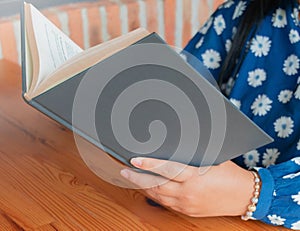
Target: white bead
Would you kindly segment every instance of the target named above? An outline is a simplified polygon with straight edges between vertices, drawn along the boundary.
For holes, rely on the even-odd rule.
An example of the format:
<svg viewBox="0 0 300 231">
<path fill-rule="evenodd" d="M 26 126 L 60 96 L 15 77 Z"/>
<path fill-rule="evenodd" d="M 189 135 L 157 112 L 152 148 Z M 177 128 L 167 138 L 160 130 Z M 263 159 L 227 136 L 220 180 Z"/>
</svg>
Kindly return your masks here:
<svg viewBox="0 0 300 231">
<path fill-rule="evenodd" d="M 245 216 L 241 216 L 241 219 L 245 221 L 246 221 L 250 218 L 246 216 Z"/>
<path fill-rule="evenodd" d="M 248 207 L 248 211 L 251 212 L 257 211 L 256 210 L 256 206 L 254 205 L 249 205 Z"/>
<path fill-rule="evenodd" d="M 245 214 L 247 215 L 245 216 L 252 217 L 253 213 L 249 211 Z"/>
</svg>

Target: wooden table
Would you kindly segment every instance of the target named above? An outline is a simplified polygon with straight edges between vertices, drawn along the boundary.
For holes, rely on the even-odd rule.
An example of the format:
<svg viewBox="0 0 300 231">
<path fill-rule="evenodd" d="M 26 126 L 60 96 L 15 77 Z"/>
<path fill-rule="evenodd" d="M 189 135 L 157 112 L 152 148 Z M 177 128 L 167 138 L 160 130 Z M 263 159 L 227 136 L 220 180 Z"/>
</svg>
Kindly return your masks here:
<svg viewBox="0 0 300 231">
<path fill-rule="evenodd" d="M 27 105 L 21 98 L 21 71 L 18 65 L 5 61 L 0 61 L 0 208 L 0 230 L 147 230 L 278 230 L 286 230 L 280 227 L 272 227 L 256 221 L 242 222 L 239 217 L 197 218 L 190 218 L 167 210 L 161 207 L 155 207 L 148 204 L 142 194 L 136 190 L 130 190 L 115 186 L 102 180 L 86 167 L 77 150 L 72 133 L 64 127 L 53 121 Z"/>
</svg>

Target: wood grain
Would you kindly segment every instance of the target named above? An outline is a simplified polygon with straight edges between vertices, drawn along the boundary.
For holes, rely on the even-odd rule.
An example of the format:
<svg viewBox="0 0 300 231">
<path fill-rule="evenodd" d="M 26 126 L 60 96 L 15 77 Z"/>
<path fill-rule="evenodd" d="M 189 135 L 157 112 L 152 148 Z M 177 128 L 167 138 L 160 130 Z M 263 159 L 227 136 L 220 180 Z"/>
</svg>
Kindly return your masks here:
<svg viewBox="0 0 300 231">
<path fill-rule="evenodd" d="M 76 146 L 72 132 L 33 109 L 21 99 L 21 74 L 20 67 L 7 61 L 0 61 L 0 230 L 173 230 L 259 230 L 284 230 L 284 228 L 268 226 L 260 222 L 242 222 L 239 217 L 197 218 L 190 218 L 173 212 L 163 208 L 150 206 L 146 201 L 144 196 L 138 191 L 115 186 L 104 181 L 91 171 L 80 156 Z M 87 150 L 91 153 L 90 158 L 94 161 L 107 161 L 107 159 L 92 159 L 106 154 L 90 146 Z M 122 167 L 117 165 L 116 169 Z"/>
</svg>

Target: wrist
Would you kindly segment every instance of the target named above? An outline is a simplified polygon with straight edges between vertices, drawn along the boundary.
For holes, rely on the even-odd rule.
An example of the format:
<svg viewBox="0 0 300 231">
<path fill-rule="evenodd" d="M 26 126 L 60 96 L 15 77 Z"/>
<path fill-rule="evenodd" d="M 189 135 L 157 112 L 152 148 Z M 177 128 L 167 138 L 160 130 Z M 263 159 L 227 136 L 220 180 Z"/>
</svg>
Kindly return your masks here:
<svg viewBox="0 0 300 231">
<path fill-rule="evenodd" d="M 224 188 L 225 197 L 227 198 L 227 205 L 226 212 L 222 215 L 231 216 L 242 216 L 246 212 L 249 205 L 253 196 L 254 188 L 254 177 L 251 171 L 244 169 L 232 162 L 229 162 L 227 167 L 230 169 L 230 178 L 229 185 L 224 185 L 228 181 L 221 181 L 224 183 L 222 187 Z"/>
<path fill-rule="evenodd" d="M 255 178 L 252 172 L 247 170 L 244 170 L 243 178 L 240 183 L 239 186 L 239 188 L 237 189 L 239 193 L 239 205 L 238 216 L 243 216 L 248 211 L 248 207 L 251 203 L 251 201 L 253 197 L 255 189 L 254 186 L 255 185 L 254 178 Z"/>
<path fill-rule="evenodd" d="M 254 188 L 253 192 L 252 197 L 245 213 L 241 217 L 242 220 L 246 221 L 250 219 L 253 219 L 253 213 L 256 211 L 257 207 L 256 207 L 258 202 L 260 193 L 261 185 L 261 180 L 257 172 L 255 171 L 251 171 L 251 174 L 252 172 L 254 178 L 253 181 L 254 185 L 253 188 Z"/>
</svg>

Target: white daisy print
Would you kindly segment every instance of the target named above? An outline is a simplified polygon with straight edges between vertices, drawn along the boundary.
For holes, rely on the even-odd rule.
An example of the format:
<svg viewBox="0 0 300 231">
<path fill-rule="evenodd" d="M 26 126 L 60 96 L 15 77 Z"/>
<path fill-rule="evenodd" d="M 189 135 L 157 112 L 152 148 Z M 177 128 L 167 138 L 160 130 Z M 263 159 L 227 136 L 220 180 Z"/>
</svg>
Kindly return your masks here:
<svg viewBox="0 0 300 231">
<path fill-rule="evenodd" d="M 296 43 L 300 41 L 300 37 L 298 31 L 293 29 L 290 31 L 289 37 L 290 41 L 292 44 Z"/>
<path fill-rule="evenodd" d="M 250 169 L 254 167 L 256 167 L 256 166 L 259 161 L 259 155 L 260 155 L 257 150 L 253 150 L 243 155 L 245 165 Z"/>
<path fill-rule="evenodd" d="M 282 218 L 281 217 L 274 214 L 275 215 L 269 215 L 267 216 L 271 223 L 275 225 L 284 225 L 284 221 L 285 223 L 286 219 Z"/>
<path fill-rule="evenodd" d="M 204 37 L 202 37 L 196 45 L 195 48 L 198 49 L 201 47 L 204 41 Z"/>
<path fill-rule="evenodd" d="M 286 26 L 287 24 L 286 11 L 280 8 L 276 10 L 276 11 L 273 15 L 272 22 L 274 27 L 278 28 L 282 28 Z"/>
<path fill-rule="evenodd" d="M 281 138 L 287 138 L 293 133 L 294 121 L 289 117 L 282 116 L 274 122 L 274 126 L 276 133 L 277 131 L 277 136 Z"/>
<path fill-rule="evenodd" d="M 213 18 L 211 17 L 199 31 L 199 33 L 204 34 L 205 35 L 211 26 L 213 22 Z"/>
<path fill-rule="evenodd" d="M 265 152 L 263 156 L 263 160 L 262 162 L 264 166 L 268 167 L 275 164 L 275 163 L 277 159 L 280 154 L 280 153 L 277 148 L 276 150 L 275 148 L 273 149 L 266 149 L 266 154 Z"/>
<path fill-rule="evenodd" d="M 224 19 L 222 15 L 220 15 L 216 17 L 214 21 L 214 28 L 217 34 L 217 35 L 221 35 L 225 28 L 226 28 L 226 24 Z"/>
<path fill-rule="evenodd" d="M 300 176 L 300 172 L 295 174 L 290 174 L 283 177 L 283 179 L 293 179 L 299 176 Z"/>
<path fill-rule="evenodd" d="M 297 84 L 300 84 L 300 75 L 297 80 Z"/>
<path fill-rule="evenodd" d="M 297 89 L 294 94 L 295 98 L 300 100 L 300 84 L 297 88 Z"/>
<path fill-rule="evenodd" d="M 272 106 L 271 107 L 272 101 L 265 95 L 258 95 L 258 96 L 255 100 L 251 107 L 252 111 L 255 116 L 264 116 L 271 110 Z"/>
<path fill-rule="evenodd" d="M 298 73 L 299 65 L 299 58 L 295 55 L 293 54 L 289 56 L 284 62 L 284 66 L 283 70 L 286 74 L 290 76 L 293 75 L 297 74 Z"/>
<path fill-rule="evenodd" d="M 244 12 L 246 8 L 246 2 L 244 1 L 240 1 L 236 7 L 233 15 L 233 19 L 232 17 L 233 20 L 241 16 Z"/>
<path fill-rule="evenodd" d="M 237 100 L 233 98 L 230 99 L 230 100 L 239 110 L 241 107 L 241 101 Z"/>
<path fill-rule="evenodd" d="M 299 22 L 299 10 L 296 8 L 294 8 L 292 14 L 291 12 L 291 16 L 295 24 L 298 26 Z"/>
<path fill-rule="evenodd" d="M 279 103 L 280 102 L 284 104 L 288 103 L 291 99 L 293 94 L 293 92 L 289 90 L 282 90 L 278 96 Z"/>
<path fill-rule="evenodd" d="M 225 47 L 227 54 L 229 52 L 232 46 L 232 41 L 228 39 L 229 40 L 226 40 Z"/>
<path fill-rule="evenodd" d="M 256 69 L 256 70 L 249 72 L 248 77 L 248 81 L 249 85 L 253 87 L 257 87 L 262 85 L 263 81 L 265 81 L 267 77 L 266 72 L 262 69 Z"/>
<path fill-rule="evenodd" d="M 252 53 L 257 57 L 267 56 L 270 50 L 271 46 L 271 39 L 270 41 L 269 37 L 257 35 L 253 40 L 250 48 Z"/>
<path fill-rule="evenodd" d="M 230 0 L 229 0 L 225 3 L 224 3 L 223 7 L 224 5 L 224 8 L 230 8 L 234 3 L 234 1 Z"/>
<path fill-rule="evenodd" d="M 292 161 L 296 163 L 298 165 L 300 165 L 300 157 L 295 157 L 297 158 L 293 158 Z"/>
<path fill-rule="evenodd" d="M 300 150 L 300 138 L 297 144 L 297 150 Z"/>
<path fill-rule="evenodd" d="M 216 51 L 212 49 L 208 49 L 210 50 L 205 50 L 207 51 L 203 54 L 202 55 L 203 62 L 206 67 L 210 69 L 216 69 L 220 67 L 221 58 L 220 54 Z"/>
<path fill-rule="evenodd" d="M 300 191 L 297 195 L 293 195 L 292 197 L 293 201 L 297 203 L 299 206 L 300 204 Z"/>
<path fill-rule="evenodd" d="M 300 230 L 300 221 L 299 221 L 295 223 L 294 222 L 291 226 L 291 229 L 298 230 Z"/>
</svg>

